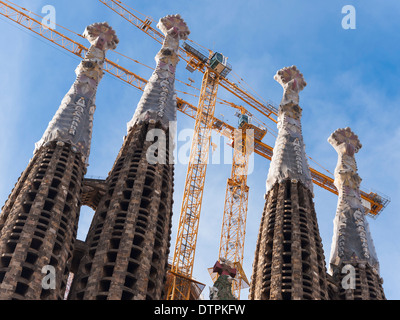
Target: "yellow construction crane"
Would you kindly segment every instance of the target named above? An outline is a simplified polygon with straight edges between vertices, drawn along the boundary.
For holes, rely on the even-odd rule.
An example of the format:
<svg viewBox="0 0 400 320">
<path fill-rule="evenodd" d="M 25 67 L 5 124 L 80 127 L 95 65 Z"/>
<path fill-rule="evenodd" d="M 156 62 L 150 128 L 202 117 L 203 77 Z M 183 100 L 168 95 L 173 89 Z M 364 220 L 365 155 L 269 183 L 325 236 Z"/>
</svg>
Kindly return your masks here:
<svg viewBox="0 0 400 320">
<path fill-rule="evenodd" d="M 238 125 L 239 130 L 235 130 L 233 145 L 233 157 L 231 175 L 227 180 L 225 200 L 220 242 L 218 258 L 218 262 L 223 263 L 231 263 L 236 270 L 235 281 L 232 282 L 232 293 L 238 299 L 240 299 L 240 290 L 249 286 L 249 282 L 243 270 L 244 244 L 245 239 L 248 201 L 249 188 L 247 184 L 247 178 L 249 163 L 249 159 L 254 150 L 254 136 L 261 133 L 261 140 L 266 132 L 249 123 L 249 117 L 243 107 L 238 106 L 240 111 Z M 211 275 L 215 283 L 218 277 L 218 272 Z"/>
<path fill-rule="evenodd" d="M 194 131 L 191 148 L 184 190 L 181 212 L 178 227 L 174 253 L 171 268 L 171 272 L 175 275 L 167 292 L 167 300 L 189 300 L 192 283 L 189 279 L 192 279 L 193 268 L 202 200 L 209 153 L 210 140 L 218 88 L 219 74 L 207 69 L 204 75 L 200 94 L 199 103 L 196 115 Z"/>
<path fill-rule="evenodd" d="M 214 57 L 216 61 L 215 69 L 205 67 L 205 63 L 212 60 L 202 61 L 197 57 L 186 52 L 190 65 L 204 71 L 203 83 L 199 101 L 203 101 L 203 105 L 199 104 L 199 109 L 180 98 L 176 98 L 178 110 L 199 122 L 198 132 L 201 132 L 201 139 L 196 143 L 206 142 L 211 129 L 233 140 L 235 128 L 214 117 L 216 93 L 218 85 L 231 87 L 231 92 L 275 122 L 273 117 L 276 113 L 272 105 L 265 106 L 250 95 L 225 79 L 220 73 L 229 71 L 229 66 L 218 56 Z M 0 0 L 0 14 L 73 54 L 83 58 L 87 50 L 85 46 L 50 28 L 42 26 L 40 22 L 32 17 L 32 12 L 16 5 L 12 6 Z M 147 80 L 107 59 L 103 70 L 140 90 L 144 90 Z M 361 195 L 368 214 L 375 216 L 379 214 L 389 202 L 388 199 L 374 192 L 368 193 L 361 190 Z M 182 225 L 188 226 L 181 235 L 181 243 L 186 244 L 194 240 L 194 244 L 191 249 L 194 256 L 195 240 L 197 236 L 198 221 L 192 220 L 188 214 L 187 219 Z M 310 167 L 312 175 L 313 182 L 331 192 L 337 194 L 337 190 L 333 184 L 333 178 L 327 176 Z M 254 152 L 270 160 L 274 149 L 261 141 L 263 135 L 254 134 Z M 181 272 L 178 265 L 175 273 L 186 283 L 194 282 L 189 271 L 194 267 L 192 259 L 186 273 Z M 152 33 L 151 20 L 140 20 L 142 30 L 149 34 Z M 189 298 L 188 294 L 182 290 L 177 294 L 175 294 L 175 298 Z M 175 292 L 183 287 L 179 286 L 174 288 Z M 240 240 L 244 242 L 244 231 Z M 197 176 L 193 176 L 193 181 L 197 181 Z M 199 153 L 197 159 L 206 159 L 201 157 Z M 115 1 L 104 1 L 98 1 L 115 3 Z M 204 110 L 199 113 L 200 106 Z M 221 245 L 223 240 L 224 234 L 221 238 Z M 226 71 L 222 66 L 228 67 Z M 194 192 L 199 189 L 193 188 Z"/>
</svg>

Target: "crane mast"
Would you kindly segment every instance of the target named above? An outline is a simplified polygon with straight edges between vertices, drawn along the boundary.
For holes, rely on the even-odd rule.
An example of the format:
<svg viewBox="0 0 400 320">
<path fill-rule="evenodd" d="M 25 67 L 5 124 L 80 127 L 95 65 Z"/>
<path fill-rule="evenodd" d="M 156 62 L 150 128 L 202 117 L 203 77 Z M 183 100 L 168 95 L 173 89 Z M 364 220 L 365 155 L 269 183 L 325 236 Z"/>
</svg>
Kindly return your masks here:
<svg viewBox="0 0 400 320">
<path fill-rule="evenodd" d="M 193 269 L 199 222 L 209 153 L 210 139 L 212 127 L 212 120 L 214 115 L 218 85 L 219 75 L 208 69 L 204 74 L 196 117 L 187 173 L 185 184 L 181 210 L 173 259 L 171 269 L 174 274 L 182 274 L 186 278 L 176 277 L 168 291 L 167 296 L 167 300 L 188 300 L 190 296 L 190 289 L 191 283 L 188 279 L 192 278 Z"/>
<path fill-rule="evenodd" d="M 249 284 L 243 270 L 244 245 L 246 230 L 246 226 L 248 202 L 249 188 L 247 184 L 247 177 L 249 165 L 249 159 L 254 147 L 254 130 L 250 130 L 242 127 L 235 131 L 233 150 L 233 157 L 231 175 L 227 180 L 226 192 L 220 242 L 218 259 L 220 262 L 225 261 L 230 261 L 238 272 L 232 284 L 232 293 L 238 299 L 240 299 L 240 291 L 245 284 Z M 212 280 L 216 281 L 217 275 Z"/>
<path fill-rule="evenodd" d="M 227 182 L 221 236 L 219 249 L 218 262 L 221 264 L 229 264 L 233 266 L 236 271 L 234 281 L 232 283 L 232 294 L 238 299 L 240 299 L 240 290 L 249 286 L 249 282 L 243 269 L 244 245 L 245 241 L 249 188 L 247 184 L 247 178 L 250 162 L 250 156 L 254 151 L 254 147 L 256 143 L 262 140 L 267 131 L 249 123 L 249 116 L 247 110 L 241 106 L 233 106 L 240 110 L 239 121 L 239 128 L 234 131 L 234 136 L 232 140 L 233 156 L 231 175 Z M 216 281 L 219 275 L 218 273 L 212 273 L 211 275 L 214 282 Z"/>
</svg>

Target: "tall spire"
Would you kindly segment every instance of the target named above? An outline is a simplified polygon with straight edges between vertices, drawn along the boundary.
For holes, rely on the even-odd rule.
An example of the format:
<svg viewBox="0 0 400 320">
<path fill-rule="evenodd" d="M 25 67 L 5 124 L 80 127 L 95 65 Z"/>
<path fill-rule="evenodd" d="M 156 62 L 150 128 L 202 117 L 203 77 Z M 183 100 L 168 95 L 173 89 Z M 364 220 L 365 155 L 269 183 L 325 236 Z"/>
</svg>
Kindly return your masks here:
<svg viewBox="0 0 400 320">
<path fill-rule="evenodd" d="M 186 24 L 179 15 L 170 15 L 160 19 L 158 27 L 166 36 L 161 49 L 156 56 L 157 66 L 146 87 L 132 119 L 128 124 L 128 133 L 112 168 L 106 180 L 106 191 L 95 212 L 86 240 L 88 251 L 81 261 L 71 287 L 70 299 L 149 300 L 158 300 L 162 298 L 166 277 L 172 220 L 173 194 L 174 185 L 173 180 L 174 168 L 170 152 L 171 139 L 169 123 L 176 119 L 176 105 L 174 88 L 175 68 L 178 61 L 177 51 L 180 39 L 185 39 L 189 33 Z M 157 134 L 159 144 L 165 143 L 153 151 L 153 142 L 148 139 L 152 133 Z M 159 157 L 162 152 L 165 158 L 160 161 L 150 161 L 150 155 L 157 153 Z"/>
<path fill-rule="evenodd" d="M 76 79 L 68 92 L 63 99 L 56 113 L 47 128 L 41 139 L 35 145 L 35 153 L 42 146 L 53 141 L 60 141 L 71 144 L 73 151 L 82 153 L 83 161 L 86 162 L 90 152 L 90 148 L 93 123 L 93 117 L 95 109 L 95 98 L 98 85 L 103 75 L 103 66 L 105 59 L 105 54 L 108 49 L 115 49 L 119 41 L 113 29 L 109 26 L 107 22 L 90 24 L 84 31 L 83 36 L 89 41 L 91 45 L 84 58 L 75 70 L 76 75 Z"/>
<path fill-rule="evenodd" d="M 115 47 L 118 40 L 108 23 L 95 23 L 86 28 L 84 35 L 90 42 L 91 46 L 85 57 L 76 70 L 77 77 L 72 87 L 63 100 L 42 138 L 36 145 L 33 157 L 14 188 L 2 210 L 0 218 L 0 299 L 37 300 L 54 300 L 63 298 L 71 265 L 78 225 L 81 201 L 81 192 L 89 154 L 96 90 L 103 73 L 102 69 L 106 50 Z M 48 270 L 52 275 L 48 284 L 42 270 Z"/>
<path fill-rule="evenodd" d="M 253 300 L 287 300 L 310 299 L 328 299 L 325 260 L 313 200 L 311 175 L 305 154 L 305 149 L 301 129 L 301 114 L 302 110 L 299 105 L 299 93 L 306 85 L 302 75 L 295 66 L 280 69 L 275 76 L 275 80 L 281 84 L 284 90 L 283 98 L 278 111 L 278 135 L 276 141 L 266 184 L 267 189 L 265 206 L 260 225 L 253 267 L 249 298 Z"/>
<path fill-rule="evenodd" d="M 162 47 L 155 57 L 157 65 L 145 88 L 134 115 L 130 122 L 127 125 L 129 131 L 135 124 L 150 120 L 160 121 L 164 128 L 168 127 L 170 121 L 176 121 L 176 104 L 175 81 L 175 74 L 176 66 L 179 60 L 178 54 L 179 40 L 185 40 L 190 33 L 185 21 L 181 18 L 179 14 L 171 15 L 161 18 L 157 26 L 163 33 L 165 37 Z"/>
<path fill-rule="evenodd" d="M 278 135 L 276 141 L 266 184 L 267 193 L 276 182 L 281 182 L 287 179 L 294 179 L 300 181 L 312 192 L 313 188 L 312 180 L 305 152 L 305 146 L 303 141 L 301 125 L 301 116 L 302 110 L 299 105 L 299 92 L 307 85 L 302 75 L 294 65 L 290 67 L 286 67 L 278 71 L 274 78 L 277 82 L 281 84 L 284 90 L 283 96 L 278 113 Z"/>
<path fill-rule="evenodd" d="M 328 141 L 338 153 L 338 161 L 334 174 L 335 178 L 334 183 L 339 193 L 337 209 L 336 215 L 334 219 L 334 232 L 332 241 L 330 261 L 330 272 L 335 276 L 340 276 L 343 265 L 350 264 L 365 271 L 366 267 L 371 272 L 379 279 L 379 264 L 369 227 L 361 200 L 359 187 L 362 180 L 357 172 L 357 167 L 355 155 L 362 147 L 357 135 L 353 133 L 349 127 L 342 129 L 337 129 L 328 139 Z M 374 286 L 370 284 L 361 290 L 359 295 L 364 299 L 372 299 L 383 296 L 383 291 L 379 284 L 378 280 Z M 373 291 L 372 295 L 368 294 Z"/>
</svg>

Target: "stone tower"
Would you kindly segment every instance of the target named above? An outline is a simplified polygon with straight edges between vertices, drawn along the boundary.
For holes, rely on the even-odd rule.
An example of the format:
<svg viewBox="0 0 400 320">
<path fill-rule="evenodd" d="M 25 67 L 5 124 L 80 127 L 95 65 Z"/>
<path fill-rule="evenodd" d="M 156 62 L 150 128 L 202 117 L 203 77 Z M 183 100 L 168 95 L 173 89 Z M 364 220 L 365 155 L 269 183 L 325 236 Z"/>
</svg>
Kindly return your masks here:
<svg viewBox="0 0 400 320">
<path fill-rule="evenodd" d="M 287 300 L 310 299 L 328 299 L 325 260 L 314 207 L 313 198 L 312 180 L 306 157 L 301 127 L 301 114 L 302 110 L 299 105 L 299 93 L 306 85 L 302 75 L 295 66 L 278 70 L 274 78 L 283 86 L 284 92 L 278 114 L 278 134 L 275 145 L 266 185 L 265 205 L 260 226 L 253 267 L 249 299 L 254 300 Z"/>
<path fill-rule="evenodd" d="M 327 140 L 338 153 L 338 160 L 334 175 L 335 177 L 334 183 L 339 192 L 337 211 L 334 220 L 334 232 L 332 242 L 330 261 L 330 272 L 338 284 L 339 292 L 339 298 L 343 300 L 381 300 L 385 298 L 382 286 L 383 282 L 379 275 L 379 264 L 361 200 L 359 187 L 362 179 L 358 176 L 355 155 L 362 146 L 358 138 L 350 128 L 336 130 Z"/>
<path fill-rule="evenodd" d="M 157 300 L 161 298 L 165 281 L 170 241 L 173 195 L 173 138 L 171 123 L 176 121 L 176 97 L 174 88 L 175 76 L 175 69 L 179 59 L 177 53 L 180 39 L 186 39 L 189 31 L 183 19 L 178 15 L 172 15 L 161 18 L 157 26 L 165 35 L 164 43 L 155 58 L 157 65 L 146 87 L 132 119 L 128 124 L 128 133 L 106 181 L 106 192 L 97 208 L 86 239 L 88 253 L 83 257 L 71 288 L 70 299 L 99 300 L 105 299 L 114 300 Z"/>
<path fill-rule="evenodd" d="M 77 76 L 74 83 L 62 102 L 40 141 L 36 144 L 34 154 L 27 167 L 20 177 L 3 208 L 0 218 L 0 299 L 34 300 L 43 299 L 62 299 L 64 293 L 77 231 L 80 203 L 80 193 L 89 155 L 96 91 L 103 74 L 102 69 L 107 49 L 115 49 L 118 40 L 112 28 L 106 23 L 96 23 L 87 27 L 83 35 L 92 44 L 85 57 L 75 71 Z"/>
</svg>

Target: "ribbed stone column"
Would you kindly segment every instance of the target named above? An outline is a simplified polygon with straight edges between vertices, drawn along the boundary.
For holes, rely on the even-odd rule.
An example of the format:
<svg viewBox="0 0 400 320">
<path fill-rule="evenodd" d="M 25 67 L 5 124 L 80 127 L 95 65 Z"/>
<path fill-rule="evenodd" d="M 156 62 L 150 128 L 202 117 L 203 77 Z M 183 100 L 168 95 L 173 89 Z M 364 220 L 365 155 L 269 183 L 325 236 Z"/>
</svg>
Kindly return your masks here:
<svg viewBox="0 0 400 320">
<path fill-rule="evenodd" d="M 335 179 L 334 183 L 339 192 L 337 211 L 334 220 L 334 232 L 332 241 L 330 261 L 330 272 L 339 285 L 339 295 L 341 300 L 381 300 L 386 298 L 382 286 L 383 281 L 379 275 L 379 264 L 369 227 L 361 200 L 359 187 L 362 179 L 358 176 L 355 155 L 362 146 L 358 138 L 350 128 L 336 130 L 327 140 L 338 153 L 338 162 L 335 171 Z"/>
<path fill-rule="evenodd" d="M 95 97 L 98 84 L 103 74 L 102 68 L 106 51 L 110 48 L 115 48 L 118 41 L 113 30 L 105 23 L 97 23 L 87 27 L 83 35 L 90 41 L 91 46 L 85 57 L 76 70 L 77 77 L 72 87 L 65 97 L 41 139 L 36 145 L 34 156 L 21 176 L 4 207 L 0 219 L 0 299 L 62 299 L 65 290 L 77 229 L 80 204 L 80 195 L 90 149 Z"/>
<path fill-rule="evenodd" d="M 314 207 L 311 174 L 307 162 L 301 128 L 301 114 L 302 110 L 299 106 L 299 93 L 306 84 L 302 75 L 295 66 L 279 70 L 274 78 L 284 87 L 284 95 L 279 108 L 278 119 L 278 134 L 268 175 L 266 201 L 260 227 L 256 248 L 249 298 L 253 300 L 288 300 L 311 299 L 328 299 L 327 290 L 325 260 Z"/>
<path fill-rule="evenodd" d="M 70 299 L 99 300 L 157 300 L 161 298 L 165 282 L 170 240 L 173 197 L 173 129 L 170 122 L 176 122 L 176 100 L 174 87 L 175 69 L 179 59 L 177 53 L 180 39 L 186 39 L 189 32 L 185 22 L 177 15 L 161 18 L 158 26 L 165 36 L 164 44 L 156 57 L 157 66 L 146 87 L 132 119 L 128 124 L 128 134 L 106 181 L 106 194 L 100 202 L 94 216 L 86 241 L 89 248 L 88 254 L 81 260 L 80 266 L 71 288 Z"/>
</svg>

